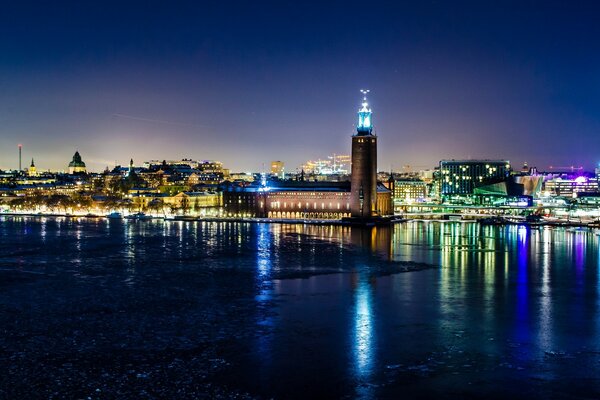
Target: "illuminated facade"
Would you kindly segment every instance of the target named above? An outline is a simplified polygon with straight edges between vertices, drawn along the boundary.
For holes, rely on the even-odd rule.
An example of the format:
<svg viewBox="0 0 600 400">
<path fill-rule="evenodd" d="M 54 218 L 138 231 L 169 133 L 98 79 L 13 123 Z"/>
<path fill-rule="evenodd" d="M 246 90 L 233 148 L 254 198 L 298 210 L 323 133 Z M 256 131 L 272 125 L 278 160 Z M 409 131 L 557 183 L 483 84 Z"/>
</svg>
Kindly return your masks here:
<svg viewBox="0 0 600 400">
<path fill-rule="evenodd" d="M 598 182 L 596 177 L 579 176 L 577 177 L 557 177 L 544 182 L 544 191 L 549 195 L 555 196 L 576 197 L 578 193 L 593 193 L 598 192 Z"/>
<path fill-rule="evenodd" d="M 37 176 L 37 170 L 34 161 L 33 157 L 31 163 L 31 164 L 27 171 L 27 175 L 30 177 L 34 177 Z"/>
<path fill-rule="evenodd" d="M 255 185 L 247 187 L 229 187 L 223 193 L 223 204 L 226 216 L 235 217 L 253 217 L 287 219 L 339 219 L 351 216 L 351 209 L 350 200 L 351 194 L 349 182 L 309 182 L 287 181 L 277 183 L 275 187 L 264 187 Z M 375 205 L 377 212 L 382 215 L 391 214 L 391 192 L 380 184 L 377 188 Z"/>
<path fill-rule="evenodd" d="M 320 159 L 315 161 L 310 160 L 303 164 L 301 168 L 306 174 L 313 175 L 348 175 L 350 170 L 351 159 L 350 155 L 343 155 L 333 154 L 325 160 Z"/>
<path fill-rule="evenodd" d="M 441 196 L 456 195 L 471 195 L 476 187 L 485 185 L 491 182 L 504 179 L 508 177 L 511 171 L 510 162 L 505 160 L 441 160 L 440 164 L 439 176 Z"/>
<path fill-rule="evenodd" d="M 368 104 L 366 97 L 367 91 L 362 91 L 364 95 L 362 106 L 358 113 L 358 119 L 357 132 L 352 138 L 352 161 L 351 192 L 350 205 L 352 217 L 361 218 L 370 218 L 378 215 L 376 189 L 377 191 L 377 136 L 373 134 L 372 119 L 372 112 Z"/>
<path fill-rule="evenodd" d="M 182 192 L 171 196 L 164 194 L 148 192 L 142 193 L 138 192 L 129 196 L 133 202 L 133 209 L 137 211 L 155 211 L 161 213 L 170 212 L 176 214 L 183 214 L 215 216 L 220 215 L 222 203 L 222 197 L 221 193 L 213 192 Z"/>
<path fill-rule="evenodd" d="M 312 185 L 307 185 L 304 187 L 300 186 L 287 188 L 280 188 L 266 192 L 260 197 L 259 203 L 260 215 L 264 217 L 273 218 L 300 219 L 306 218 L 311 219 L 339 219 L 350 216 L 350 212 L 349 193 L 346 188 L 342 186 L 335 187 L 320 187 Z"/>
<path fill-rule="evenodd" d="M 402 202 L 408 202 L 423 201 L 428 195 L 428 187 L 427 183 L 421 180 L 417 179 L 395 179 L 393 186 L 393 199 Z"/>
<path fill-rule="evenodd" d="M 275 176 L 282 179 L 284 178 L 284 162 L 280 161 L 272 161 L 270 167 L 270 171 L 271 175 Z"/>
</svg>

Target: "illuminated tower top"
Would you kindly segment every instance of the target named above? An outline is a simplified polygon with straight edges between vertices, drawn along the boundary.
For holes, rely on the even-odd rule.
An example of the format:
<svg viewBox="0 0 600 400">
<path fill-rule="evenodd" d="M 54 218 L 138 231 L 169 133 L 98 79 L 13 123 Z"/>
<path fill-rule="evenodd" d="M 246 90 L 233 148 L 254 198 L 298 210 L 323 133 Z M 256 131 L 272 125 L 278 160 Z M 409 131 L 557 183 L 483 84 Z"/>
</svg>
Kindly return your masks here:
<svg viewBox="0 0 600 400">
<path fill-rule="evenodd" d="M 369 105 L 366 97 L 370 90 L 360 90 L 363 95 L 362 108 L 359 110 L 358 115 L 357 136 L 372 135 L 372 111 L 369 107 Z"/>
</svg>

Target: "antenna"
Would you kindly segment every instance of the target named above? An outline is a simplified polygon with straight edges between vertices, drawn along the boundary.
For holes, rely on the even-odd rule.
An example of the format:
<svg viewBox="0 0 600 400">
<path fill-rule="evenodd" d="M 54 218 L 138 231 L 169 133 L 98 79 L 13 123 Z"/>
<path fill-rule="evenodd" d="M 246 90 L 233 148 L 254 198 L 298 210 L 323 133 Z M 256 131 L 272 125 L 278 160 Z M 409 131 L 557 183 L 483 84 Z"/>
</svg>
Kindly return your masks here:
<svg viewBox="0 0 600 400">
<path fill-rule="evenodd" d="M 364 96 L 364 100 L 366 100 L 366 98 L 367 94 L 371 91 L 368 89 L 361 89 L 360 91 L 363 95 Z"/>
<path fill-rule="evenodd" d="M 23 170 L 22 169 L 22 144 L 18 144 L 19 158 L 19 171 Z"/>
</svg>

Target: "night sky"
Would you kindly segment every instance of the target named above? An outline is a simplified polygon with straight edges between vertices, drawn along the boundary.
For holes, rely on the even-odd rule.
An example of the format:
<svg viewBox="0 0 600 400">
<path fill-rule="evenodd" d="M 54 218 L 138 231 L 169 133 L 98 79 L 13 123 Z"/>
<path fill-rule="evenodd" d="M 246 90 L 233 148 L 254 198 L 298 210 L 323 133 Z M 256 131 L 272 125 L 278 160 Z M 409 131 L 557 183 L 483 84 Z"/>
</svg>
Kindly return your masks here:
<svg viewBox="0 0 600 400">
<path fill-rule="evenodd" d="M 91 169 L 97 170 L 133 159 L 138 163 L 151 159 L 218 159 L 233 170 L 258 170 L 272 160 L 283 160 L 290 171 L 307 159 L 323 158 L 332 153 L 349 153 L 362 88 L 369 88 L 379 146 L 379 169 L 433 167 L 443 158 L 507 158 L 518 168 L 526 161 L 539 167 L 581 165 L 591 169 L 600 159 L 600 6 L 595 2 L 458 2 L 442 1 L 386 2 L 252 2 L 248 1 L 182 2 L 52 2 L 37 4 L 4 1 L 0 10 L 0 169 L 17 167 L 17 143 L 23 143 L 25 160 L 35 157 L 38 168 L 64 169 L 77 148 Z"/>
</svg>

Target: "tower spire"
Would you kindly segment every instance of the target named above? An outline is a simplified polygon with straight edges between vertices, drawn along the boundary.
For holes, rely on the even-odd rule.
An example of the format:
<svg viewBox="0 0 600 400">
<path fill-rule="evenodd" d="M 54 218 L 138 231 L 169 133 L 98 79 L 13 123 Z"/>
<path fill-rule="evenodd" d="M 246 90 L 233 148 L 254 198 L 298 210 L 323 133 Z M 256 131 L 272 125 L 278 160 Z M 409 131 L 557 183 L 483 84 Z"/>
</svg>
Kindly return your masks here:
<svg viewBox="0 0 600 400">
<path fill-rule="evenodd" d="M 371 91 L 367 89 L 363 89 L 360 91 L 363 95 L 362 106 L 358 113 L 357 136 L 372 135 L 372 111 L 369 107 L 367 96 L 367 94 Z"/>
</svg>

